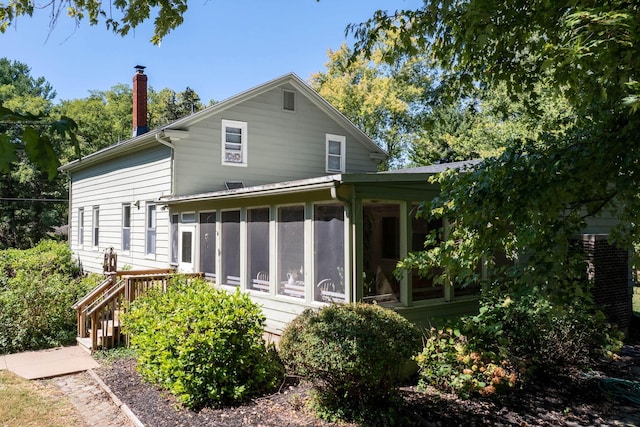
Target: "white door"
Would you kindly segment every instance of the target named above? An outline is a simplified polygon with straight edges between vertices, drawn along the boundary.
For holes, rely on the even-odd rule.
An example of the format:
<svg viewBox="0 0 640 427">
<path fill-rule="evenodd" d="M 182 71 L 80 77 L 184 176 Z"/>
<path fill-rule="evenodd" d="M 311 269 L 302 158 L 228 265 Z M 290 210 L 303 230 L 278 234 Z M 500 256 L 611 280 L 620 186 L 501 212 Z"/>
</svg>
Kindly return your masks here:
<svg viewBox="0 0 640 427">
<path fill-rule="evenodd" d="M 179 261 L 178 271 L 185 273 L 193 273 L 196 261 L 195 256 L 196 258 L 195 250 L 196 230 L 195 225 L 192 224 L 188 225 L 180 224 L 179 231 L 179 243 L 178 247 Z"/>
</svg>

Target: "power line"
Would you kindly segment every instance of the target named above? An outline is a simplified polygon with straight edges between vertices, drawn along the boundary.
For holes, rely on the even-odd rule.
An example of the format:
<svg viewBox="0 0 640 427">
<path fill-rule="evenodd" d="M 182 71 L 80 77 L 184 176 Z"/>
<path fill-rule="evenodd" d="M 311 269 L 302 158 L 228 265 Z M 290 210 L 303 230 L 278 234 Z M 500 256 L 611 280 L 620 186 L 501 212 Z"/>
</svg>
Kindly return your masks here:
<svg viewBox="0 0 640 427">
<path fill-rule="evenodd" d="M 68 202 L 68 200 L 66 199 L 60 199 L 38 198 L 6 198 L 0 197 L 0 201 L 11 201 L 38 202 L 52 202 L 56 203 Z"/>
</svg>

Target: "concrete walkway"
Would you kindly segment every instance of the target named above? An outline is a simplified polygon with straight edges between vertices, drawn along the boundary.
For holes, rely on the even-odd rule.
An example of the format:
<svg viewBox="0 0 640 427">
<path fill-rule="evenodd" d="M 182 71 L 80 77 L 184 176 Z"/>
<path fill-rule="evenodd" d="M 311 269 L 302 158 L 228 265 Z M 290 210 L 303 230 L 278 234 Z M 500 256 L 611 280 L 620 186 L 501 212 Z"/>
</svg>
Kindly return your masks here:
<svg viewBox="0 0 640 427">
<path fill-rule="evenodd" d="M 37 379 L 48 378 L 86 371 L 100 366 L 87 352 L 78 346 L 72 346 L 68 347 L 61 347 L 44 350 L 11 354 L 0 356 L 0 370 L 5 369 L 10 371 L 21 377 L 32 380 Z"/>
</svg>

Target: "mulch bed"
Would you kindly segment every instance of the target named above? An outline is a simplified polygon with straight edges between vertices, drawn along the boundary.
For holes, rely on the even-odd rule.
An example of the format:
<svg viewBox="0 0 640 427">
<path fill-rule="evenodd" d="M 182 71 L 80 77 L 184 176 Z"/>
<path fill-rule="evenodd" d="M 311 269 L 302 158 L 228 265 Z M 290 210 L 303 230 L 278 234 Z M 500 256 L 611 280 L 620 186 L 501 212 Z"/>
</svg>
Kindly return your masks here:
<svg viewBox="0 0 640 427">
<path fill-rule="evenodd" d="M 401 413 L 403 424 L 418 426 L 607 426 L 613 425 L 640 426 L 640 406 L 624 398 L 608 395 L 601 387 L 605 378 L 614 378 L 640 381 L 640 343 L 624 347 L 618 360 L 601 364 L 592 373 L 572 372 L 541 379 L 526 390 L 516 390 L 507 396 L 461 400 L 452 395 L 440 393 L 434 390 L 419 392 L 413 387 L 404 387 L 401 391 L 404 403 Z M 279 427 L 296 426 L 334 426 L 316 418 L 306 409 L 310 388 L 306 382 L 288 378 L 277 393 L 257 399 L 242 406 L 220 409 L 204 409 L 197 412 L 181 408 L 170 394 L 142 381 L 136 370 L 135 360 L 119 359 L 110 365 L 99 368 L 95 371 L 111 389 L 136 415 L 147 427 L 204 426 L 223 426 L 227 427 L 248 426 Z M 344 427 L 354 427 L 350 424 L 339 424 Z"/>
</svg>

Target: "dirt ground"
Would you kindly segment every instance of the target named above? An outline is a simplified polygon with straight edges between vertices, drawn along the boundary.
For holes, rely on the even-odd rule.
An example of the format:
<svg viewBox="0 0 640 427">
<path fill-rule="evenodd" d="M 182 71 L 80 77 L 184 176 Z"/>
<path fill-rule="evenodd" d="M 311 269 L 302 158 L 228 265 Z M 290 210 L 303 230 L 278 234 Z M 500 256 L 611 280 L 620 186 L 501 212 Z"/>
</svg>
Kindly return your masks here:
<svg viewBox="0 0 640 427">
<path fill-rule="evenodd" d="M 543 379 L 527 390 L 518 390 L 509 395 L 498 398 L 475 398 L 464 400 L 434 391 L 420 392 L 413 387 L 406 387 L 401 390 L 405 405 L 401 414 L 407 425 L 422 426 L 611 426 L 640 426 L 640 405 L 616 394 L 607 379 L 624 379 L 640 382 L 640 343 L 623 347 L 618 361 L 603 363 L 590 373 L 576 372 Z M 102 367 L 95 371 L 120 399 L 149 427 L 202 426 L 257 426 L 268 427 L 297 426 L 329 426 L 334 425 L 317 419 L 305 407 L 310 389 L 309 385 L 293 378 L 287 379 L 278 392 L 255 400 L 242 406 L 222 409 L 206 409 L 196 412 L 181 408 L 170 395 L 154 386 L 142 382 L 135 368 L 135 360 L 119 359 L 109 366 Z M 636 390 L 635 398 L 640 399 Z"/>
</svg>

